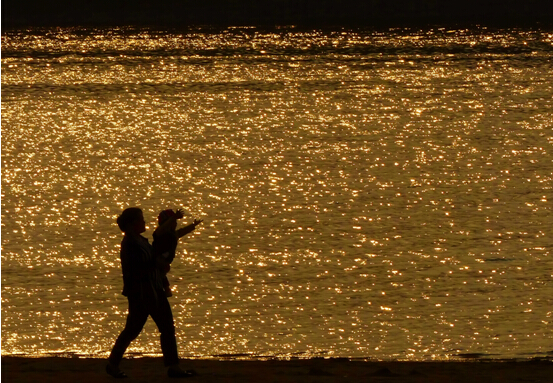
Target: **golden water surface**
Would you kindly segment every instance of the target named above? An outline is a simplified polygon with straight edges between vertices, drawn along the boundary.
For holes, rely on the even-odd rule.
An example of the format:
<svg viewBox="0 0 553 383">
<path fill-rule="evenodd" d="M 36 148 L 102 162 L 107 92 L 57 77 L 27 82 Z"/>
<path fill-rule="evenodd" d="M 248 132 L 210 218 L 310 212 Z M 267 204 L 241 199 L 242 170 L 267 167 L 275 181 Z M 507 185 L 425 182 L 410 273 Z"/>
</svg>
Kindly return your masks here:
<svg viewBox="0 0 553 383">
<path fill-rule="evenodd" d="M 188 212 L 186 221 L 201 217 L 206 222 L 181 243 L 169 277 L 175 292 L 172 300 L 181 356 L 334 356 L 391 359 L 447 359 L 472 353 L 500 359 L 552 355 L 552 311 L 551 208 L 553 181 L 553 33 L 536 30 L 476 30 L 300 31 L 290 28 L 267 32 L 248 27 L 224 30 L 162 31 L 127 29 L 68 29 L 7 31 L 2 38 L 2 354 L 42 355 L 52 353 L 106 356 L 124 323 L 126 308 L 118 255 L 121 236 L 114 219 L 127 206 L 143 207 L 151 236 L 159 210 L 182 207 Z M 156 327 L 151 321 L 129 351 L 140 355 L 160 353 Z"/>
</svg>

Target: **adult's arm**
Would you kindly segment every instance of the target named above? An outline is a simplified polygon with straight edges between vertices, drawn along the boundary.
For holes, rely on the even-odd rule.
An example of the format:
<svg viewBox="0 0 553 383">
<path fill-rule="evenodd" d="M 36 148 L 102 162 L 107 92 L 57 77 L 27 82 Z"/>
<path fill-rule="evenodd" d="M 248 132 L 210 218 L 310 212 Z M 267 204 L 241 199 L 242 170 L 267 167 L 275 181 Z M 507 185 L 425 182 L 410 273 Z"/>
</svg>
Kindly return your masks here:
<svg viewBox="0 0 553 383">
<path fill-rule="evenodd" d="M 121 258 L 125 288 L 134 291 L 138 291 L 141 283 L 148 279 L 148 276 L 156 265 L 151 253 L 150 249 L 147 248 L 149 244 L 141 244 L 135 240 L 128 238 L 121 243 Z"/>
</svg>

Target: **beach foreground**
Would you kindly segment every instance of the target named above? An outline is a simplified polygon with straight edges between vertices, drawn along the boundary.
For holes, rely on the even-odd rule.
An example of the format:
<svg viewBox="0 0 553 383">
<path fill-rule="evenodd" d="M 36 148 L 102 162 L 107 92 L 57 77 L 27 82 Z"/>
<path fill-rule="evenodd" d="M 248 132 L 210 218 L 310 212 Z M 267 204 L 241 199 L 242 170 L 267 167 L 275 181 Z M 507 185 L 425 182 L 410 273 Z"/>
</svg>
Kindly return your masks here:
<svg viewBox="0 0 553 383">
<path fill-rule="evenodd" d="M 258 361 L 184 360 L 181 364 L 184 369 L 193 369 L 198 373 L 197 377 L 182 379 L 171 379 L 166 376 L 161 358 L 125 359 L 120 367 L 130 376 L 124 382 L 159 382 L 180 380 L 192 382 L 237 382 L 288 383 L 381 382 L 399 383 L 416 382 L 467 382 L 471 383 L 486 382 L 553 382 L 553 363 L 547 360 L 518 362 L 512 361 L 396 362 L 362 361 L 343 359 L 296 359 L 288 361 L 278 360 Z M 67 382 L 90 383 L 112 382 L 116 380 L 106 374 L 104 368 L 106 363 L 104 359 L 87 359 L 60 357 L 28 358 L 4 356 L 2 360 L 2 382 L 34 383 Z"/>
</svg>

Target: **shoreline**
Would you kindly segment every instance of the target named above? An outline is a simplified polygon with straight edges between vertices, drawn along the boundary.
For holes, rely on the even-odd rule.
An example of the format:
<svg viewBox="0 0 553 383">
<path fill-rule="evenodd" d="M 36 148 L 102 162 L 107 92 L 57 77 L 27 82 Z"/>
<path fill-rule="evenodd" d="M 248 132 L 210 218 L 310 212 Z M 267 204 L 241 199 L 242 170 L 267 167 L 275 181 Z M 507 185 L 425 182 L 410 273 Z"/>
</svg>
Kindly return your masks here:
<svg viewBox="0 0 553 383">
<path fill-rule="evenodd" d="M 296 383 L 373 382 L 413 383 L 418 382 L 432 383 L 455 382 L 485 383 L 494 382 L 553 382 L 553 362 L 548 358 L 523 361 L 508 360 L 476 359 L 453 361 L 377 361 L 340 358 L 312 358 L 314 359 L 268 360 L 244 360 L 182 359 L 181 368 L 195 370 L 199 376 L 180 380 L 209 383 L 222 382 Z M 104 370 L 106 362 L 105 358 L 1 356 L 2 381 L 23 383 L 40 381 L 42 383 L 76 382 L 81 383 L 98 383 L 115 381 Z M 129 377 L 124 382 L 153 382 L 176 381 L 166 376 L 162 358 L 157 357 L 123 359 L 120 367 Z"/>
</svg>

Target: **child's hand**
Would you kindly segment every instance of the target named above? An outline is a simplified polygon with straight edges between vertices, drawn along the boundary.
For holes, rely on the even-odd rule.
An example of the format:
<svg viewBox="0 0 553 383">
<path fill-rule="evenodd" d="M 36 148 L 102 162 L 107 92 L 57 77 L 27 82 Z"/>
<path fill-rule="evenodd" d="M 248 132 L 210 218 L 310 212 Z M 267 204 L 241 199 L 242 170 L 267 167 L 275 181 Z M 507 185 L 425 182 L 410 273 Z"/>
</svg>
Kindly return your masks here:
<svg viewBox="0 0 553 383">
<path fill-rule="evenodd" d="M 193 223 L 195 227 L 196 226 L 199 225 L 202 221 L 203 223 L 203 220 L 195 219 Z"/>
<path fill-rule="evenodd" d="M 180 219 L 184 217 L 184 210 L 182 209 L 177 209 L 175 214 L 177 219 Z"/>
</svg>

